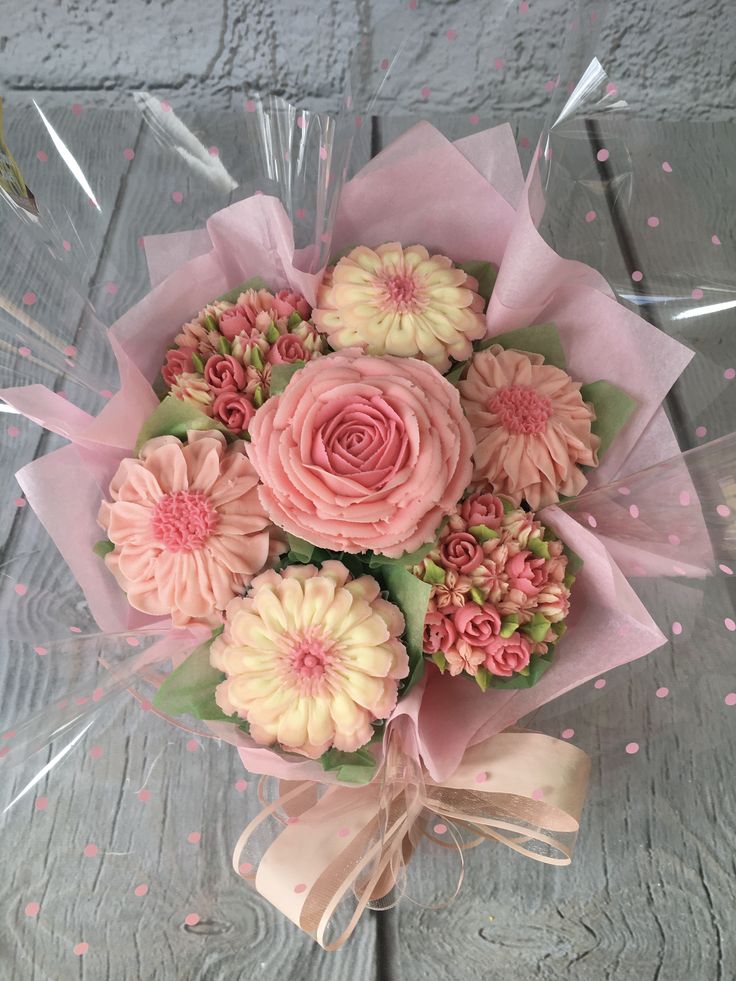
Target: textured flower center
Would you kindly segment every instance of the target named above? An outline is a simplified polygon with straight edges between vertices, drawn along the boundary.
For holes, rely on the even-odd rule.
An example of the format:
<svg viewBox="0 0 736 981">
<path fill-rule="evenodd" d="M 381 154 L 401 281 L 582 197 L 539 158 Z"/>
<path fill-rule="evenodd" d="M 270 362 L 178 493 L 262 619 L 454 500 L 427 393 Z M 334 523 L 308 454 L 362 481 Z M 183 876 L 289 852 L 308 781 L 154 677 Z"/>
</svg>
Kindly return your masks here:
<svg viewBox="0 0 736 981">
<path fill-rule="evenodd" d="M 203 492 L 190 492 L 178 491 L 160 498 L 153 511 L 152 526 L 154 535 L 171 552 L 187 552 L 202 548 L 215 529 L 218 521 L 218 514 L 214 509 L 210 500 Z"/>
<path fill-rule="evenodd" d="M 546 396 L 542 396 L 532 387 L 521 385 L 511 385 L 497 390 L 488 403 L 489 410 L 500 417 L 501 423 L 510 434 L 540 434 L 544 432 L 547 421 L 552 414 L 551 400 Z"/>
<path fill-rule="evenodd" d="M 416 283 L 412 276 L 405 275 L 394 275 L 387 278 L 385 282 L 385 287 L 390 304 L 402 312 L 405 312 L 413 306 L 416 298 Z"/>
<path fill-rule="evenodd" d="M 320 691 L 326 671 L 334 658 L 333 646 L 322 638 L 311 633 L 307 633 L 296 639 L 289 653 L 291 669 L 301 689 L 304 694 L 315 694 Z"/>
</svg>

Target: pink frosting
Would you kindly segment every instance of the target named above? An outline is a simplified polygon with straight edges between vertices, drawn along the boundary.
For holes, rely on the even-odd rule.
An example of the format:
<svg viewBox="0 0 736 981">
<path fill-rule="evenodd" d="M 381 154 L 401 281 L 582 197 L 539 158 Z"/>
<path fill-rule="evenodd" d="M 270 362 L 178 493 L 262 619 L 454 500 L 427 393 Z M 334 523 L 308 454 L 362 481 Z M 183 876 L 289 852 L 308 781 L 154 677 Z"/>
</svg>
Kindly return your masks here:
<svg viewBox="0 0 736 981">
<path fill-rule="evenodd" d="M 490 493 L 476 493 L 465 499 L 459 509 L 459 514 L 469 527 L 483 525 L 494 530 L 499 530 L 504 516 L 503 504 L 499 498 Z"/>
<path fill-rule="evenodd" d="M 205 379 L 215 393 L 240 390 L 244 387 L 246 376 L 244 367 L 233 355 L 215 355 L 208 360 L 205 366 L 204 375 Z"/>
<path fill-rule="evenodd" d="M 173 436 L 161 436 L 145 443 L 137 459 L 123 459 L 109 487 L 110 500 L 103 501 L 97 519 L 115 548 L 104 559 L 134 608 L 154 616 L 171 615 L 175 626 L 197 621 L 213 624 L 220 621 L 215 611 L 221 611 L 263 569 L 269 559 L 270 527 L 257 495 L 257 475 L 245 455 L 242 442 L 228 446 L 222 433 L 208 431 L 189 433 L 186 445 Z"/>
<path fill-rule="evenodd" d="M 429 365 L 412 358 L 362 356 L 358 351 L 345 351 L 312 361 L 294 375 L 284 393 L 268 400 L 251 423 L 249 455 L 262 481 L 261 501 L 274 522 L 289 532 L 322 547 L 356 553 L 371 549 L 395 558 L 432 540 L 443 517 L 451 511 L 471 478 L 473 437 L 462 411 L 456 389 Z"/>
<path fill-rule="evenodd" d="M 453 612 L 453 623 L 459 638 L 463 640 L 472 646 L 485 648 L 490 641 L 498 634 L 501 628 L 501 620 L 496 608 L 489 604 L 466 603 Z"/>
<path fill-rule="evenodd" d="M 267 361 L 271 364 L 287 364 L 303 360 L 309 360 L 310 355 L 305 348 L 301 339 L 297 336 L 293 334 L 288 333 L 278 337 L 276 341 L 271 345 L 267 355 Z"/>
<path fill-rule="evenodd" d="M 178 376 L 184 373 L 190 373 L 194 371 L 194 365 L 192 359 L 193 348 L 182 347 L 171 349 L 166 352 L 166 360 L 161 372 L 163 380 L 167 385 L 171 386 L 175 383 Z"/>
<path fill-rule="evenodd" d="M 529 663 L 531 655 L 531 646 L 529 641 L 523 634 L 516 632 L 510 638 L 494 637 L 485 645 L 485 666 L 491 674 L 503 677 L 508 677 L 525 668 Z"/>
<path fill-rule="evenodd" d="M 225 391 L 217 395 L 212 406 L 213 416 L 221 421 L 231 431 L 235 433 L 246 431 L 255 413 L 255 409 L 249 397 L 242 392 L 232 391 Z"/>
<path fill-rule="evenodd" d="M 443 539 L 440 546 L 440 552 L 443 568 L 453 570 L 462 574 L 469 574 L 480 566 L 483 561 L 484 554 L 481 546 L 472 535 L 464 531 L 455 531 Z"/>
<path fill-rule="evenodd" d="M 548 574 L 547 567 L 547 562 L 544 558 L 536 557 L 530 551 L 522 550 L 508 560 L 506 568 L 510 589 L 517 589 L 529 597 L 537 596 L 547 581 Z"/>
<path fill-rule="evenodd" d="M 424 628 L 424 640 L 423 651 L 430 654 L 440 651 L 446 652 L 454 646 L 457 636 L 457 632 L 450 616 L 436 610 L 431 610 L 426 614 Z"/>
</svg>

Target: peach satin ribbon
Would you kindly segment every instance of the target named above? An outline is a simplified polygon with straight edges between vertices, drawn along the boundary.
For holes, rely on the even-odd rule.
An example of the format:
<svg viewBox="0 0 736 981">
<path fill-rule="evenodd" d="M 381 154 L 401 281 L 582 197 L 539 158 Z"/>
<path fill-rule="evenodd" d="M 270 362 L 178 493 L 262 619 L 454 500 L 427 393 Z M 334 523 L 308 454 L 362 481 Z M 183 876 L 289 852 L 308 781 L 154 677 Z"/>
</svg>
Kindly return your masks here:
<svg viewBox="0 0 736 981">
<path fill-rule="evenodd" d="M 423 839 L 443 848 L 465 849 L 492 838 L 537 861 L 560 866 L 570 864 L 590 768 L 589 757 L 573 745 L 545 735 L 516 729 L 499 733 L 468 749 L 458 769 L 440 784 L 432 780 L 413 755 L 403 752 L 397 739 L 388 739 L 384 764 L 376 779 L 366 786 L 320 785 L 310 782 L 281 782 L 278 799 L 266 804 L 241 835 L 232 858 L 235 871 L 254 886 L 260 894 L 328 950 L 338 949 L 349 937 L 366 907 L 381 900 L 400 880 L 415 848 Z M 335 912 L 348 895 L 356 899 L 352 914 L 336 940 L 328 941 L 328 934 L 338 929 Z M 472 833 L 475 839 L 460 845 L 454 826 Z M 276 824 L 275 836 L 268 828 L 269 821 Z M 255 869 L 255 850 L 261 853 Z"/>
</svg>

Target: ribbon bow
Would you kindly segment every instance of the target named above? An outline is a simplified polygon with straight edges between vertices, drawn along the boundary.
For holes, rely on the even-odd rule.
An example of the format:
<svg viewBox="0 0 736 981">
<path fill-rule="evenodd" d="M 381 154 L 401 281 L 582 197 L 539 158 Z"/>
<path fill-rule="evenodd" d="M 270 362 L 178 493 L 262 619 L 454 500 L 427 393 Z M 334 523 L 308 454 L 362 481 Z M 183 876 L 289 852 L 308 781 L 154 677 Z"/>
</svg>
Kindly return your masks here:
<svg viewBox="0 0 736 981">
<path fill-rule="evenodd" d="M 384 763 L 376 779 L 366 786 L 280 781 L 278 798 L 270 803 L 265 798 L 263 781 L 259 792 L 264 808 L 243 831 L 232 856 L 234 869 L 264 897 L 327 950 L 338 949 L 349 937 L 366 907 L 383 908 L 395 904 L 394 894 L 414 851 L 423 843 L 462 851 L 492 838 L 535 860 L 556 865 L 570 865 L 591 762 L 585 753 L 569 743 L 541 734 L 517 729 L 499 733 L 467 749 L 457 771 L 440 783 L 431 779 L 414 752 L 407 752 L 396 734 L 388 733 Z M 337 927 L 337 911 L 348 897 L 355 900 L 346 927 Z M 336 940 L 328 940 L 328 933 L 340 930 Z"/>
</svg>

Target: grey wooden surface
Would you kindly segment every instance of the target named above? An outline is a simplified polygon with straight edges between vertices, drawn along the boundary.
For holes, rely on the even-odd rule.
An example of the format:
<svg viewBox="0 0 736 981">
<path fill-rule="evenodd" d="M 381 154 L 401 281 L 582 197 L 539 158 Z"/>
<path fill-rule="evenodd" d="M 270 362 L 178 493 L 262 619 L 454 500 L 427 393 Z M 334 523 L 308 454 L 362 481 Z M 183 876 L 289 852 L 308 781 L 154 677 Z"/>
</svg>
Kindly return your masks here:
<svg viewBox="0 0 736 981">
<path fill-rule="evenodd" d="M 445 910 L 425 910 L 408 902 L 389 914 L 367 914 L 344 950 L 328 956 L 239 881 L 229 869 L 229 854 L 239 831 L 256 809 L 254 779 L 246 790 L 236 781 L 247 778 L 230 747 L 187 738 L 123 695 L 103 708 L 75 752 L 1 820 L 0 977 L 4 981 L 87 979 L 337 979 L 569 979 L 586 981 L 730 981 L 736 974 L 734 865 L 736 710 L 723 699 L 736 689 L 734 637 L 722 624 L 730 612 L 727 577 L 720 575 L 701 588 L 676 582 L 642 584 L 671 643 L 649 657 L 611 673 L 602 689 L 589 684 L 538 711 L 532 724 L 555 735 L 568 727 L 594 761 L 588 805 L 572 868 L 552 870 L 490 845 L 471 853 L 460 897 Z M 725 125 L 660 125 L 630 132 L 631 155 L 619 165 L 640 260 L 652 292 L 667 288 L 692 309 L 685 286 L 690 281 L 721 305 L 734 297 L 734 200 L 727 170 L 736 145 L 736 133 Z M 16 506 L 15 469 L 61 442 L 24 420 L 1 415 L 0 532 L 4 600 L 29 641 L 4 641 L 0 658 L 0 735 L 17 719 L 62 696 L 72 673 L 86 692 L 94 688 L 90 618 L 30 509 Z M 84 170 L 92 172 L 103 213 L 70 209 L 89 254 L 88 270 L 100 315 L 109 322 L 145 291 L 145 268 L 131 230 L 173 230 L 194 216 L 162 203 L 187 175 L 167 158 L 166 179 L 143 180 L 150 146 L 136 121 L 76 119 L 58 115 Z M 687 447 L 733 429 L 735 386 L 722 373 L 736 363 L 732 310 L 669 322 L 698 353 L 680 385 L 681 441 Z M 569 216 L 582 255 L 622 285 L 631 274 L 615 247 L 594 169 L 578 187 Z M 37 160 L 38 130 L 16 124 L 12 142 L 35 190 L 72 194 Z M 233 137 L 222 120 L 199 120 L 208 143 L 226 148 Z M 672 219 L 659 238 L 647 237 L 645 217 L 653 212 Z M 32 650 L 42 628 L 63 641 L 41 657 Z M 533 146 L 539 126 L 531 119 L 519 123 L 516 136 Z M 17 295 L 28 289 L 32 266 L 17 260 Z M 438 891 L 448 886 L 448 872 L 440 867 L 425 871 Z M 117 223 L 113 207 L 131 209 L 140 222 Z M 405 124 L 384 123 L 375 134 L 385 142 Z M 94 399 L 65 381 L 70 397 Z M 132 166 L 121 155 L 126 146 L 137 148 Z M 13 593 L 16 583 L 30 584 L 25 597 Z M 4 776 L 0 800 L 14 792 Z M 36 916 L 25 914 L 27 903 L 41 904 Z M 633 740 L 642 748 L 632 756 L 624 748 Z M 561 228 L 557 235 L 571 246 L 574 237 Z M 596 222 L 584 221 L 591 206 L 599 213 Z M 671 162 L 672 174 L 664 175 L 660 160 Z M 78 943 L 90 945 L 83 955 L 73 953 Z M 18 363 L 30 376 L 40 368 Z M 201 922 L 185 925 L 192 912 Z M 95 261 L 104 246 L 106 263 Z"/>
</svg>

